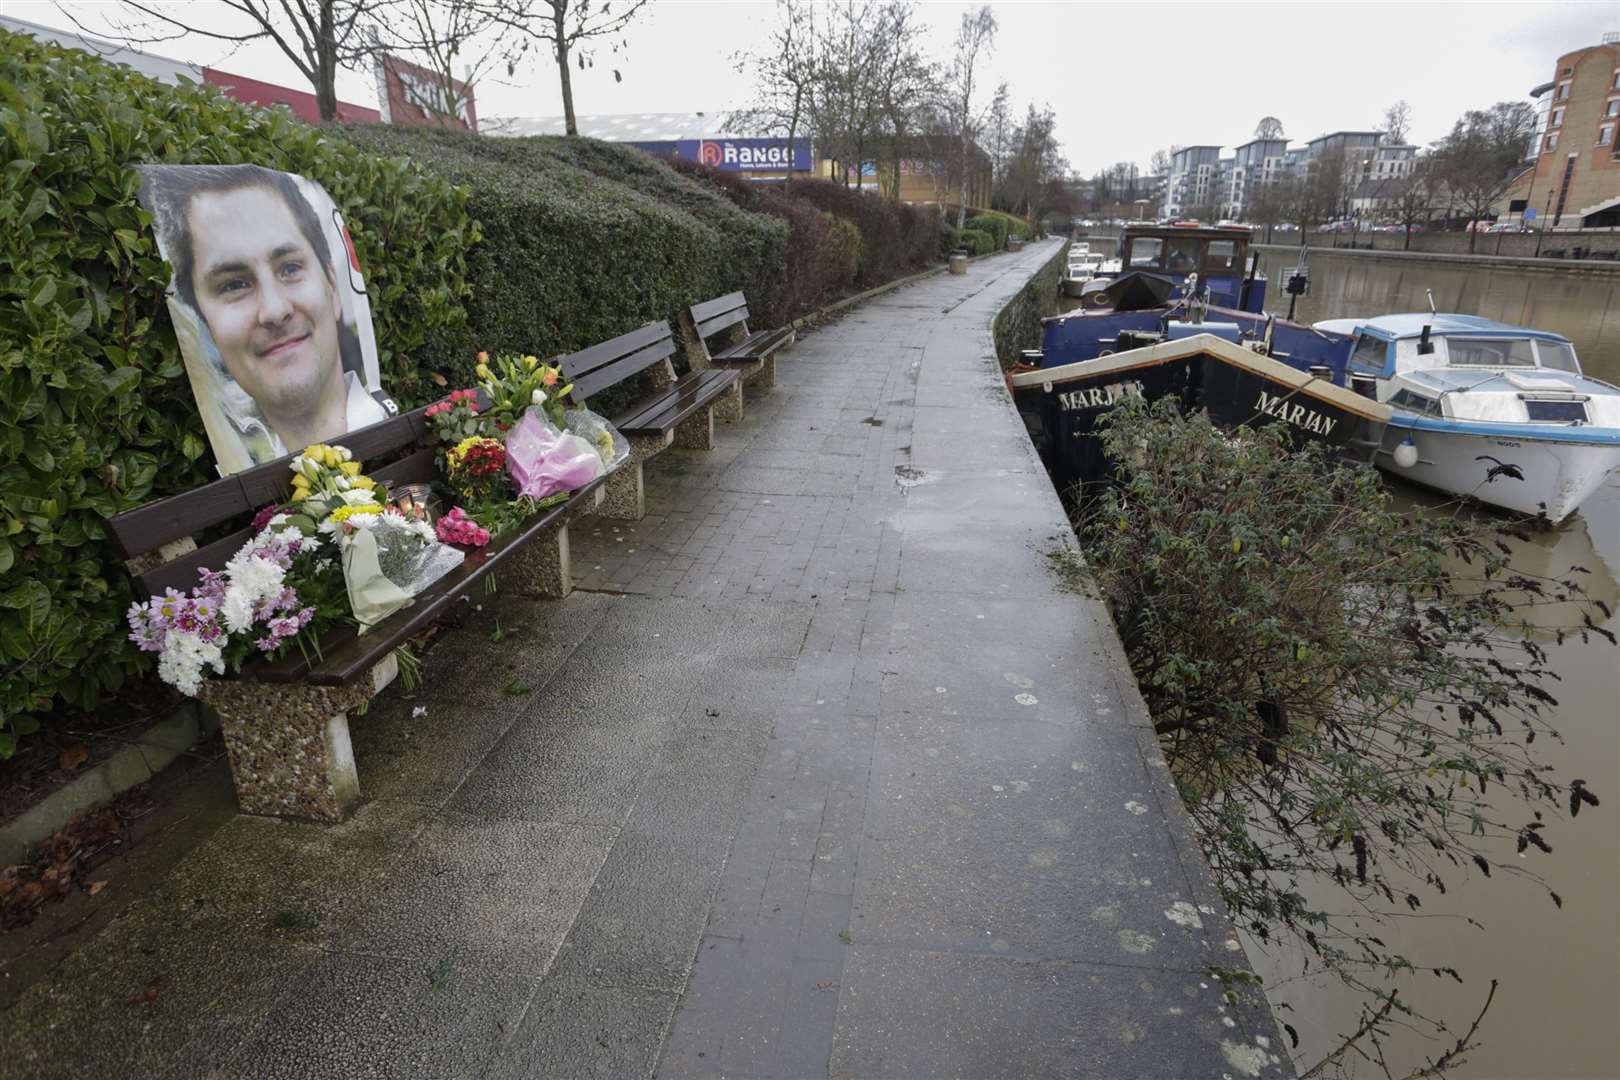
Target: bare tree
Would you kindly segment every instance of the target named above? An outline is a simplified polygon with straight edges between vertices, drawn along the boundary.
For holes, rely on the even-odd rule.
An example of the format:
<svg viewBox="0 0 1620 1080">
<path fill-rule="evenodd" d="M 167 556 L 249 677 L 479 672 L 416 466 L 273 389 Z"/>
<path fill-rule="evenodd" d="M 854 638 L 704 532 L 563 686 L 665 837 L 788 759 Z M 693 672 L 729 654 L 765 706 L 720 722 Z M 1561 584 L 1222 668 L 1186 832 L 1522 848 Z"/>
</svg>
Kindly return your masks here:
<svg viewBox="0 0 1620 1080">
<path fill-rule="evenodd" d="M 398 0 L 396 9 L 377 34 L 385 48 L 408 57 L 433 74 L 433 85 L 425 88 L 405 83 L 407 95 L 441 126 L 466 119 L 476 83 L 501 66 L 510 72 L 526 51 L 530 41 L 525 38 L 508 45 L 507 30 L 479 0 Z"/>
<path fill-rule="evenodd" d="M 1289 211 L 1284 181 L 1274 179 L 1258 181 L 1251 195 L 1246 210 L 1248 220 L 1265 227 L 1265 243 L 1271 243 L 1275 225 L 1285 220 Z"/>
<path fill-rule="evenodd" d="M 962 228 L 965 222 L 971 161 L 974 138 L 984 118 L 975 103 L 977 68 L 980 58 L 993 50 L 998 23 L 989 5 L 984 5 L 975 10 L 964 13 L 955 41 L 954 52 L 946 84 L 948 90 L 947 115 L 950 132 L 960 139 L 960 182 L 957 227 Z"/>
<path fill-rule="evenodd" d="M 1429 219 L 1436 196 L 1435 181 L 1428 158 L 1418 158 L 1413 164 L 1411 171 L 1393 181 L 1390 194 L 1391 203 L 1397 222 L 1403 226 L 1404 234 L 1403 250 L 1410 250 L 1412 228 Z"/>
<path fill-rule="evenodd" d="M 939 79 L 937 68 L 923 53 L 921 43 L 924 28 L 918 19 L 916 6 L 907 0 L 896 0 L 882 8 L 877 41 L 880 49 L 873 88 L 889 153 L 888 195 L 899 197 L 901 162 L 913 135 L 932 111 L 938 93 Z"/>
<path fill-rule="evenodd" d="M 858 188 L 862 183 L 863 164 L 878 141 L 883 122 L 882 106 L 874 89 L 888 48 L 881 35 L 889 20 L 885 6 L 866 0 L 845 0 L 822 8 L 826 15 L 817 28 L 811 99 L 815 135 L 823 156 L 842 166 L 846 185 L 852 175 Z"/>
<path fill-rule="evenodd" d="M 1015 125 L 1012 115 L 1008 85 L 1004 80 L 997 88 L 989 108 L 986 126 L 986 150 L 992 161 L 992 189 L 999 188 L 1005 177 L 1007 166 L 1012 150 L 1012 141 Z"/>
<path fill-rule="evenodd" d="M 1406 100 L 1402 99 L 1392 104 L 1385 110 L 1383 131 L 1391 144 L 1405 145 L 1410 128 L 1411 109 Z"/>
<path fill-rule="evenodd" d="M 739 72 L 752 68 L 755 74 L 754 97 L 748 106 L 731 114 L 725 122 L 725 129 L 736 132 L 745 130 L 768 135 L 781 135 L 787 140 L 790 155 L 794 141 L 801 131 L 810 130 L 814 122 L 815 82 L 817 76 L 815 7 L 807 0 L 777 0 L 778 21 L 764 50 L 739 54 L 735 59 Z M 787 174 L 791 183 L 791 166 Z"/>
<path fill-rule="evenodd" d="M 487 8 L 501 25 L 547 43 L 557 66 L 564 109 L 566 133 L 571 136 L 578 134 L 571 80 L 570 63 L 576 64 L 582 70 L 594 66 L 594 46 L 621 33 L 650 0 L 486 0 Z M 625 49 L 624 39 L 609 42 L 611 51 L 616 54 Z M 309 0 L 277 0 L 281 3 L 301 3 Z M 615 80 L 622 80 L 622 74 L 615 68 Z M 225 0 L 232 3 L 245 0 Z"/>
<path fill-rule="evenodd" d="M 1032 103 L 1027 110 L 1025 119 L 1018 132 L 1017 147 L 1009 164 L 1004 188 L 1010 208 L 1028 218 L 1037 217 L 1044 208 L 1042 204 L 1053 197 L 1053 182 L 1062 180 L 1068 170 L 1068 165 L 1055 138 L 1056 117 L 1050 106 L 1039 110 Z"/>
<path fill-rule="evenodd" d="M 234 11 L 240 18 L 234 29 L 212 28 L 200 21 L 207 5 L 167 4 L 145 0 L 122 0 L 121 15 L 109 18 L 107 28 L 87 27 L 67 7 L 62 9 L 82 31 L 117 38 L 134 48 L 193 35 L 238 46 L 263 39 L 273 42 L 312 86 L 323 123 L 338 119 L 335 79 L 339 69 L 357 70 L 382 47 L 375 30 L 391 20 L 396 0 L 217 0 L 214 10 Z"/>
<path fill-rule="evenodd" d="M 1530 106 L 1522 102 L 1501 102 L 1486 110 L 1470 110 L 1456 122 L 1452 131 L 1435 146 L 1432 156 L 1438 179 L 1445 184 L 1450 201 L 1464 211 L 1469 221 L 1470 254 L 1478 242 L 1474 224 L 1486 217 L 1516 177 L 1529 140 L 1535 130 L 1536 118 Z"/>
<path fill-rule="evenodd" d="M 1285 138 L 1282 122 L 1277 118 L 1269 115 L 1262 118 L 1257 124 L 1254 131 L 1254 138 L 1259 139 L 1273 140 Z"/>
<path fill-rule="evenodd" d="M 1150 170 L 1152 175 L 1166 175 L 1171 171 L 1173 155 L 1181 148 L 1175 144 L 1167 148 L 1154 151 L 1150 160 Z"/>
</svg>

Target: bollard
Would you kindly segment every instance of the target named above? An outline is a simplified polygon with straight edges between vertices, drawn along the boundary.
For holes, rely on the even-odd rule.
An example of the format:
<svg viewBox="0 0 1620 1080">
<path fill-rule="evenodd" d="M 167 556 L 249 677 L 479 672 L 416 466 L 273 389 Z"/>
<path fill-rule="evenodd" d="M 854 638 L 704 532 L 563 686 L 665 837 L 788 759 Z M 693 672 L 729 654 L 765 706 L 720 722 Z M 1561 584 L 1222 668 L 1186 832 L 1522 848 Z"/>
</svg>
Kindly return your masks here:
<svg viewBox="0 0 1620 1080">
<path fill-rule="evenodd" d="M 949 258 L 949 270 L 950 274 L 966 275 L 968 256 L 966 250 L 957 250 L 950 253 Z"/>
</svg>

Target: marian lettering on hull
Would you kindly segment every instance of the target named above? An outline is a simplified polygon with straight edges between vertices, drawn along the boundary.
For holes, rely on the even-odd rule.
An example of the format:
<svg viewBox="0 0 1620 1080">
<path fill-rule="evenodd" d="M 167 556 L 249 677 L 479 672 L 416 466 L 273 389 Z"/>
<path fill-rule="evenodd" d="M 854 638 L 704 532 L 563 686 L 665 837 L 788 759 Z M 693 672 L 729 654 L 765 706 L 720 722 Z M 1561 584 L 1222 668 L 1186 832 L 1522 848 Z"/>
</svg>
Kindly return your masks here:
<svg viewBox="0 0 1620 1080">
<path fill-rule="evenodd" d="M 1255 406 L 1258 412 L 1275 418 L 1318 435 L 1326 436 L 1331 434 L 1338 421 L 1311 410 L 1304 405 L 1292 402 L 1288 395 L 1272 396 L 1262 389 Z"/>
<path fill-rule="evenodd" d="M 1140 392 L 1141 387 L 1140 383 L 1132 381 L 1093 387 L 1061 393 L 1057 395 L 1060 406 L 1063 411 L 1081 411 L 1111 407 L 1124 397 L 1127 393 Z"/>
</svg>

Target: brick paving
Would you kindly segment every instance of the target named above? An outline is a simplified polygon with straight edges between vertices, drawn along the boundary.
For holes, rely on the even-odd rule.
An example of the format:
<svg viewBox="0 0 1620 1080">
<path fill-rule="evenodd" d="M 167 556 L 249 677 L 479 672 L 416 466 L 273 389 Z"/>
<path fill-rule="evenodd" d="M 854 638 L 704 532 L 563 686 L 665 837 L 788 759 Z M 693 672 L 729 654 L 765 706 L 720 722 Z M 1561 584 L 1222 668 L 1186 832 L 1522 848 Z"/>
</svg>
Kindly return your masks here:
<svg viewBox="0 0 1620 1080">
<path fill-rule="evenodd" d="M 1056 248 L 1050 243 L 973 264 L 967 277 L 935 276 L 858 307 L 781 355 L 776 388 L 749 395 L 743 421 L 718 425 L 714 451 L 670 450 L 648 465 L 647 517 L 631 524 L 589 518 L 571 530 L 577 593 L 559 604 L 492 598 L 430 652 L 421 691 L 385 694 L 352 728 L 365 805 L 337 828 L 235 817 L 0 1018 L 0 1068 L 29 1076 L 408 1077 L 1281 1076 L 1269 1015 L 1225 1002 L 1208 966 L 1243 967 L 1244 957 L 1217 907 L 1105 614 L 1054 576 L 1049 556 L 1072 544 L 1060 507 L 998 379 L 989 320 Z M 153 1004 L 129 1004 L 156 978 Z"/>
</svg>

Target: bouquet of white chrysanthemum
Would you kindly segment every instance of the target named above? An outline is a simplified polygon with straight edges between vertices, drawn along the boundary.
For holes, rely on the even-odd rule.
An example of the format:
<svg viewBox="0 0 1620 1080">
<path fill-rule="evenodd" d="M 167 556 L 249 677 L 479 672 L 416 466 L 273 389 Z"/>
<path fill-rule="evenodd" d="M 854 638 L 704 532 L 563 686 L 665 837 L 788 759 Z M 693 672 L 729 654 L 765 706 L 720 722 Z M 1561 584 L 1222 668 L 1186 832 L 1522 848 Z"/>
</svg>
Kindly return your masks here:
<svg viewBox="0 0 1620 1080">
<path fill-rule="evenodd" d="M 433 527 L 421 519 L 389 510 L 378 512 L 343 507 L 332 515 L 343 562 L 343 569 L 353 612 L 362 634 L 394 612 L 408 605 L 412 598 L 462 563 L 464 552 L 438 541 Z"/>
</svg>

